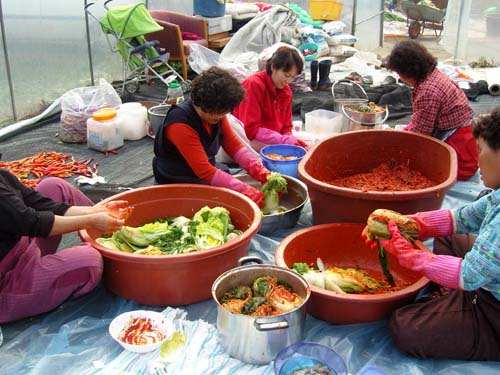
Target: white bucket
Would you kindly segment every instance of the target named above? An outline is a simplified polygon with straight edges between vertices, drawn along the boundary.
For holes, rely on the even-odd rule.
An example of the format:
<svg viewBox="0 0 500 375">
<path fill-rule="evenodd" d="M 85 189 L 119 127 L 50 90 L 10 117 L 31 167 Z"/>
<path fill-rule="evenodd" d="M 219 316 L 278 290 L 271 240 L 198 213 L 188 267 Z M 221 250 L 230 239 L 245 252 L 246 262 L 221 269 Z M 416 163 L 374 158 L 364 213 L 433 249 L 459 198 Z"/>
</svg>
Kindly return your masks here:
<svg viewBox="0 0 500 375">
<path fill-rule="evenodd" d="M 324 138 L 332 135 L 337 134 L 342 132 L 343 118 L 342 114 L 335 112 L 323 109 L 319 109 L 306 113 L 305 118 L 305 131 L 319 138 Z"/>
<path fill-rule="evenodd" d="M 123 120 L 120 129 L 121 133 L 123 136 L 124 140 L 138 140 L 143 138 L 147 135 L 148 125 L 148 116 L 146 107 L 137 102 L 122 103 L 116 111 Z"/>
</svg>

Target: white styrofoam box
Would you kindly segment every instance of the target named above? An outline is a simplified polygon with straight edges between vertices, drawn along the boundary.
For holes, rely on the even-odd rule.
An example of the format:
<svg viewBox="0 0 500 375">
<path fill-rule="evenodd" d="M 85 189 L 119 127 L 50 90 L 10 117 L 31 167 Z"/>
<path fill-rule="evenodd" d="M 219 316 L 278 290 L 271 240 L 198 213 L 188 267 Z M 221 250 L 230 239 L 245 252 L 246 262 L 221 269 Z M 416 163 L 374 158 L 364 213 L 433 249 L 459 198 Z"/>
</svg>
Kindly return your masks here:
<svg viewBox="0 0 500 375">
<path fill-rule="evenodd" d="M 232 19 L 231 15 L 226 14 L 226 15 L 219 17 L 206 17 L 199 15 L 195 15 L 195 17 L 203 19 L 207 21 L 208 33 L 210 35 L 232 30 Z"/>
</svg>

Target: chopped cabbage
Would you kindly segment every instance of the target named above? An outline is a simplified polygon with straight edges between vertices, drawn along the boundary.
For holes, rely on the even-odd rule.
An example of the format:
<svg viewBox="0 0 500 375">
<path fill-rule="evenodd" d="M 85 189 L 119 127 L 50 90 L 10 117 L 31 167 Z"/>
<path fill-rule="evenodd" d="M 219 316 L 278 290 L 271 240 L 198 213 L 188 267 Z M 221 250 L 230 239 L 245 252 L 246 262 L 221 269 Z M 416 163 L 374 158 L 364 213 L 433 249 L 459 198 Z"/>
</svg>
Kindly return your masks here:
<svg viewBox="0 0 500 375">
<path fill-rule="evenodd" d="M 132 253 L 149 255 L 180 254 L 206 249 L 220 245 L 241 235 L 241 231 L 235 229 L 231 221 L 229 210 L 223 207 L 210 208 L 207 205 L 194 214 L 193 220 L 183 216 L 171 217 L 145 224 L 139 227 L 124 226 L 109 238 L 103 236 L 95 241 L 110 249 Z"/>
</svg>

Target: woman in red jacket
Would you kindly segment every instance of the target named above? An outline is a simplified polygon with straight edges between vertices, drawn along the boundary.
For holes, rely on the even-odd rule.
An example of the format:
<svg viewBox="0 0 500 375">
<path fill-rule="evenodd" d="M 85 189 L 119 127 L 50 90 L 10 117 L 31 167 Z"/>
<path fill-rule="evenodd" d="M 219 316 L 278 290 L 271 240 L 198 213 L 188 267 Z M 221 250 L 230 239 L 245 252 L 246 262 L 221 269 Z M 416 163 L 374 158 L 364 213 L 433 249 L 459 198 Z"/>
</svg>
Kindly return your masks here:
<svg viewBox="0 0 500 375">
<path fill-rule="evenodd" d="M 303 66 L 303 60 L 298 51 L 290 47 L 284 46 L 278 48 L 266 64 L 266 69 L 254 74 L 243 81 L 242 85 L 246 90 L 246 98 L 235 109 L 233 113 L 244 125 L 246 135 L 254 149 L 258 152 L 266 144 L 289 144 L 307 147 L 305 143 L 292 135 L 292 92 L 289 86 L 295 76 L 302 72 Z"/>
</svg>

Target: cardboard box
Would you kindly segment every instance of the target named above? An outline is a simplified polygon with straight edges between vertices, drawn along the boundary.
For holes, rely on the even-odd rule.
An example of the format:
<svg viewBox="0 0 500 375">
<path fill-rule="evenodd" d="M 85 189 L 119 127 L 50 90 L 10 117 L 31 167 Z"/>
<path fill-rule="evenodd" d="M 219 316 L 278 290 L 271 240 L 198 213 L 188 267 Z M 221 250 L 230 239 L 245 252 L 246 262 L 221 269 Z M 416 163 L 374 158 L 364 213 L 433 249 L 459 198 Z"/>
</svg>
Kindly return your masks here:
<svg viewBox="0 0 500 375">
<path fill-rule="evenodd" d="M 208 41 L 208 47 L 211 49 L 223 49 L 228 42 L 230 41 L 231 37 L 224 37 L 226 38 L 222 38 Z"/>
<path fill-rule="evenodd" d="M 228 31 L 232 29 L 232 15 L 225 15 L 221 17 L 206 17 L 198 15 L 195 15 L 195 17 L 204 19 L 207 22 L 208 34 L 211 35 Z"/>
</svg>

